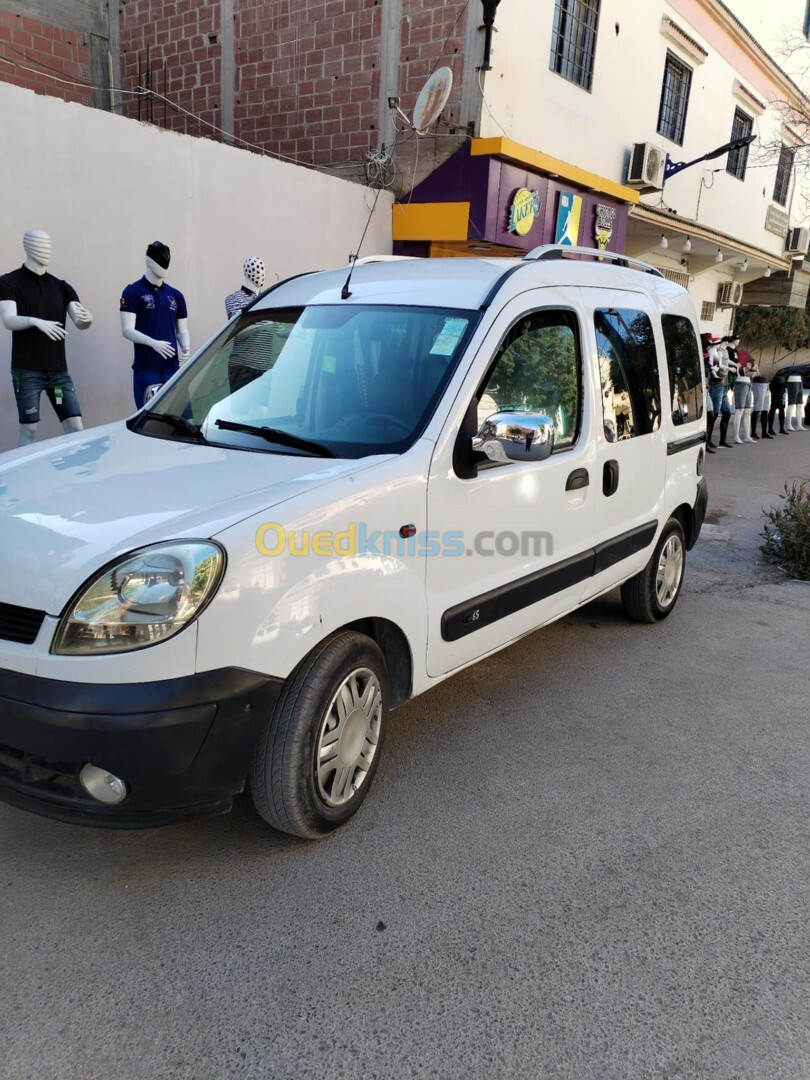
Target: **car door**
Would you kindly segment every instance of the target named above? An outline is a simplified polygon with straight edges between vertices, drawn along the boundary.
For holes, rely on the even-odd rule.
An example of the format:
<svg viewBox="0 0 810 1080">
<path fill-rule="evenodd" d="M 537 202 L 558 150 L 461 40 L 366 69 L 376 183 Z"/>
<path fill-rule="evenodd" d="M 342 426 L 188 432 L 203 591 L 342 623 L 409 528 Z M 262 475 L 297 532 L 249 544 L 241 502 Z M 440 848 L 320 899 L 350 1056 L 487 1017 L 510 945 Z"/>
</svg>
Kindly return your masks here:
<svg viewBox="0 0 810 1080">
<path fill-rule="evenodd" d="M 595 596 L 645 565 L 662 520 L 666 481 L 667 438 L 662 421 L 662 403 L 669 392 L 666 377 L 662 380 L 657 357 L 663 353 L 657 309 L 646 293 L 599 289 L 582 289 L 582 295 L 587 311 L 587 344 L 595 360 L 591 373 L 596 383 L 600 413 L 594 486 L 594 575 L 586 585 L 585 596 Z"/>
<path fill-rule="evenodd" d="M 583 592 L 583 580 L 590 572 L 590 535 L 593 513 L 593 493 L 590 481 L 594 466 L 592 440 L 594 418 L 590 388 L 584 369 L 581 318 L 574 290 L 540 289 L 510 302 L 500 313 L 470 369 L 432 458 L 428 482 L 427 519 L 431 536 L 438 537 L 439 552 L 425 560 L 429 619 L 427 670 L 433 676 L 446 673 L 489 652 L 576 606 Z M 482 461 L 472 475 L 460 475 L 454 452 L 465 413 L 472 422 L 471 406 L 476 412 L 474 428 L 485 430 L 486 417 L 505 408 L 546 413 L 555 426 L 553 452 L 544 460 Z"/>
</svg>

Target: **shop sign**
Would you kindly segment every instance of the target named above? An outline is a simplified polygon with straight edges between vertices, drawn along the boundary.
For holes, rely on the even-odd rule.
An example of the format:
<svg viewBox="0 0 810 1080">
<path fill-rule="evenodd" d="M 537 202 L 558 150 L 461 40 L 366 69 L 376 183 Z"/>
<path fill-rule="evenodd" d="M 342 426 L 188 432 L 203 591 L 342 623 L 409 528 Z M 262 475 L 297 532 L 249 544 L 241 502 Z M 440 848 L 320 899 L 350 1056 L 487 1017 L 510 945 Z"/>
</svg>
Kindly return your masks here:
<svg viewBox="0 0 810 1080">
<path fill-rule="evenodd" d="M 605 250 L 612 236 L 616 215 L 616 208 L 602 204 L 596 204 L 595 209 L 594 232 L 594 237 L 598 250 Z"/>
<path fill-rule="evenodd" d="M 577 245 L 582 207 L 582 198 L 570 192 L 560 191 L 559 196 L 555 235 L 555 244 L 573 246 Z"/>
<path fill-rule="evenodd" d="M 524 237 L 530 232 L 540 211 L 541 204 L 539 191 L 526 188 L 519 188 L 515 194 L 511 203 L 509 213 L 508 231 Z"/>
</svg>

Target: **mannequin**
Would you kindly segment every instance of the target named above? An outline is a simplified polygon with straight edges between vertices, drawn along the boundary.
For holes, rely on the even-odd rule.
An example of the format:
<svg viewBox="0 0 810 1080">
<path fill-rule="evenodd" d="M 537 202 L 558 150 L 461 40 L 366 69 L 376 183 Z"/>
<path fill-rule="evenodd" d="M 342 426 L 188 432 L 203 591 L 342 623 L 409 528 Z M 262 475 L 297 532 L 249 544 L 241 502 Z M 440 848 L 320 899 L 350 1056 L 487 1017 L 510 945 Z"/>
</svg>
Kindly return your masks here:
<svg viewBox="0 0 810 1080">
<path fill-rule="evenodd" d="M 254 299 L 263 288 L 266 276 L 266 270 L 264 262 L 256 256 L 246 258 L 243 264 L 243 283 L 241 288 L 230 294 L 225 299 L 226 314 L 229 319 L 236 315 Z"/>
<path fill-rule="evenodd" d="M 751 386 L 751 377 L 747 374 L 742 374 L 740 368 L 739 347 L 739 338 L 732 335 L 722 339 L 728 356 L 728 375 L 734 378 L 733 385 L 734 415 L 734 444 L 740 444 L 754 441 L 750 434 L 750 421 L 753 404 L 753 396 Z"/>
<path fill-rule="evenodd" d="M 761 425 L 761 436 L 764 440 L 774 438 L 767 430 L 768 408 L 768 379 L 761 375 L 758 363 L 753 359 L 747 369 L 752 379 L 753 409 L 751 416 L 751 426 L 750 431 L 752 439 L 757 441 L 760 437 L 757 433 L 757 423 Z"/>
<path fill-rule="evenodd" d="M 769 388 L 771 400 L 768 418 L 768 432 L 771 436 L 775 436 L 774 425 L 775 416 L 778 411 L 780 426 L 780 434 L 788 434 L 785 427 L 785 405 L 784 401 L 786 388 L 785 376 L 777 375 L 772 378 Z"/>
<path fill-rule="evenodd" d="M 788 375 L 787 384 L 788 405 L 787 410 L 787 426 L 789 430 L 804 430 L 804 397 L 802 376 L 798 374 Z"/>
<path fill-rule="evenodd" d="M 705 332 L 701 337 L 704 361 L 707 376 L 709 403 L 711 408 L 707 410 L 707 452 L 714 452 L 716 446 L 711 442 L 713 430 L 717 415 L 721 416 L 719 445 L 729 448 L 733 445 L 726 438 L 731 415 L 731 409 L 726 391 L 726 382 L 728 363 L 728 357 L 724 349 L 720 350 L 720 339 Z"/>
<path fill-rule="evenodd" d="M 120 303 L 121 330 L 124 337 L 135 344 L 133 366 L 133 390 L 136 407 L 141 408 L 144 403 L 144 396 L 148 386 L 164 384 L 190 356 L 190 347 L 186 302 L 183 294 L 165 282 L 171 256 L 169 247 L 158 240 L 147 246 L 144 277 L 124 288 Z"/>
<path fill-rule="evenodd" d="M 83 427 L 78 397 L 67 367 L 65 350 L 66 316 L 82 331 L 92 326 L 93 317 L 83 306 L 71 285 L 46 272 L 52 256 L 52 242 L 49 234 L 38 228 L 24 233 L 23 244 L 26 258 L 21 268 L 0 277 L 0 320 L 12 334 L 12 375 L 19 422 L 18 447 L 35 442 L 40 416 L 40 397 L 44 389 L 66 433 L 81 431 Z"/>
</svg>

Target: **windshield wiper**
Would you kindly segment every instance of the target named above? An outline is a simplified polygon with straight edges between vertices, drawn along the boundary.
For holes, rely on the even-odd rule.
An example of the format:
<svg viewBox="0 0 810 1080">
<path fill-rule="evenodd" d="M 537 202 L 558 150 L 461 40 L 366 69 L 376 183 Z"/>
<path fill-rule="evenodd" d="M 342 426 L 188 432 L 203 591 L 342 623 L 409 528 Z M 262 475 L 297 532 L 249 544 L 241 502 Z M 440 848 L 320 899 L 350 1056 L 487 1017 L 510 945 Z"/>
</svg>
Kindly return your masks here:
<svg viewBox="0 0 810 1080">
<path fill-rule="evenodd" d="M 307 439 L 303 439 L 280 430 L 267 426 L 256 426 L 217 419 L 214 424 L 219 428 L 258 436 L 264 440 L 294 449 L 304 450 L 323 457 L 336 457 L 334 453 L 323 444 Z"/>
<path fill-rule="evenodd" d="M 196 441 L 202 444 L 207 444 L 207 440 L 203 434 L 201 429 L 180 415 L 168 413 L 161 413 L 147 410 L 140 414 L 139 427 L 149 420 L 163 420 L 177 431 L 188 434 Z"/>
</svg>

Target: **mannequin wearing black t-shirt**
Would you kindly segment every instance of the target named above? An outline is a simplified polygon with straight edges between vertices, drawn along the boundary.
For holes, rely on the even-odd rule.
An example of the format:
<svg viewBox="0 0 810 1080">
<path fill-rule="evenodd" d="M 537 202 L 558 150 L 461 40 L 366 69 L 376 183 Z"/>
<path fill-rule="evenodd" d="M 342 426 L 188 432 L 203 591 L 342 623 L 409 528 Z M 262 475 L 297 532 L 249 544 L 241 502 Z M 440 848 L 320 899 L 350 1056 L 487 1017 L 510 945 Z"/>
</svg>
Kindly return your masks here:
<svg viewBox="0 0 810 1080">
<path fill-rule="evenodd" d="M 67 283 L 46 272 L 53 252 L 50 235 L 41 230 L 28 230 L 22 239 L 26 257 L 22 267 L 0 277 L 0 320 L 12 334 L 12 372 L 20 426 L 18 447 L 35 441 L 39 420 L 39 400 L 44 389 L 66 433 L 82 430 L 81 412 L 73 383 L 68 373 L 65 353 L 66 319 L 68 315 L 79 330 L 89 329 L 94 318 L 82 305 L 74 289 Z"/>
</svg>

